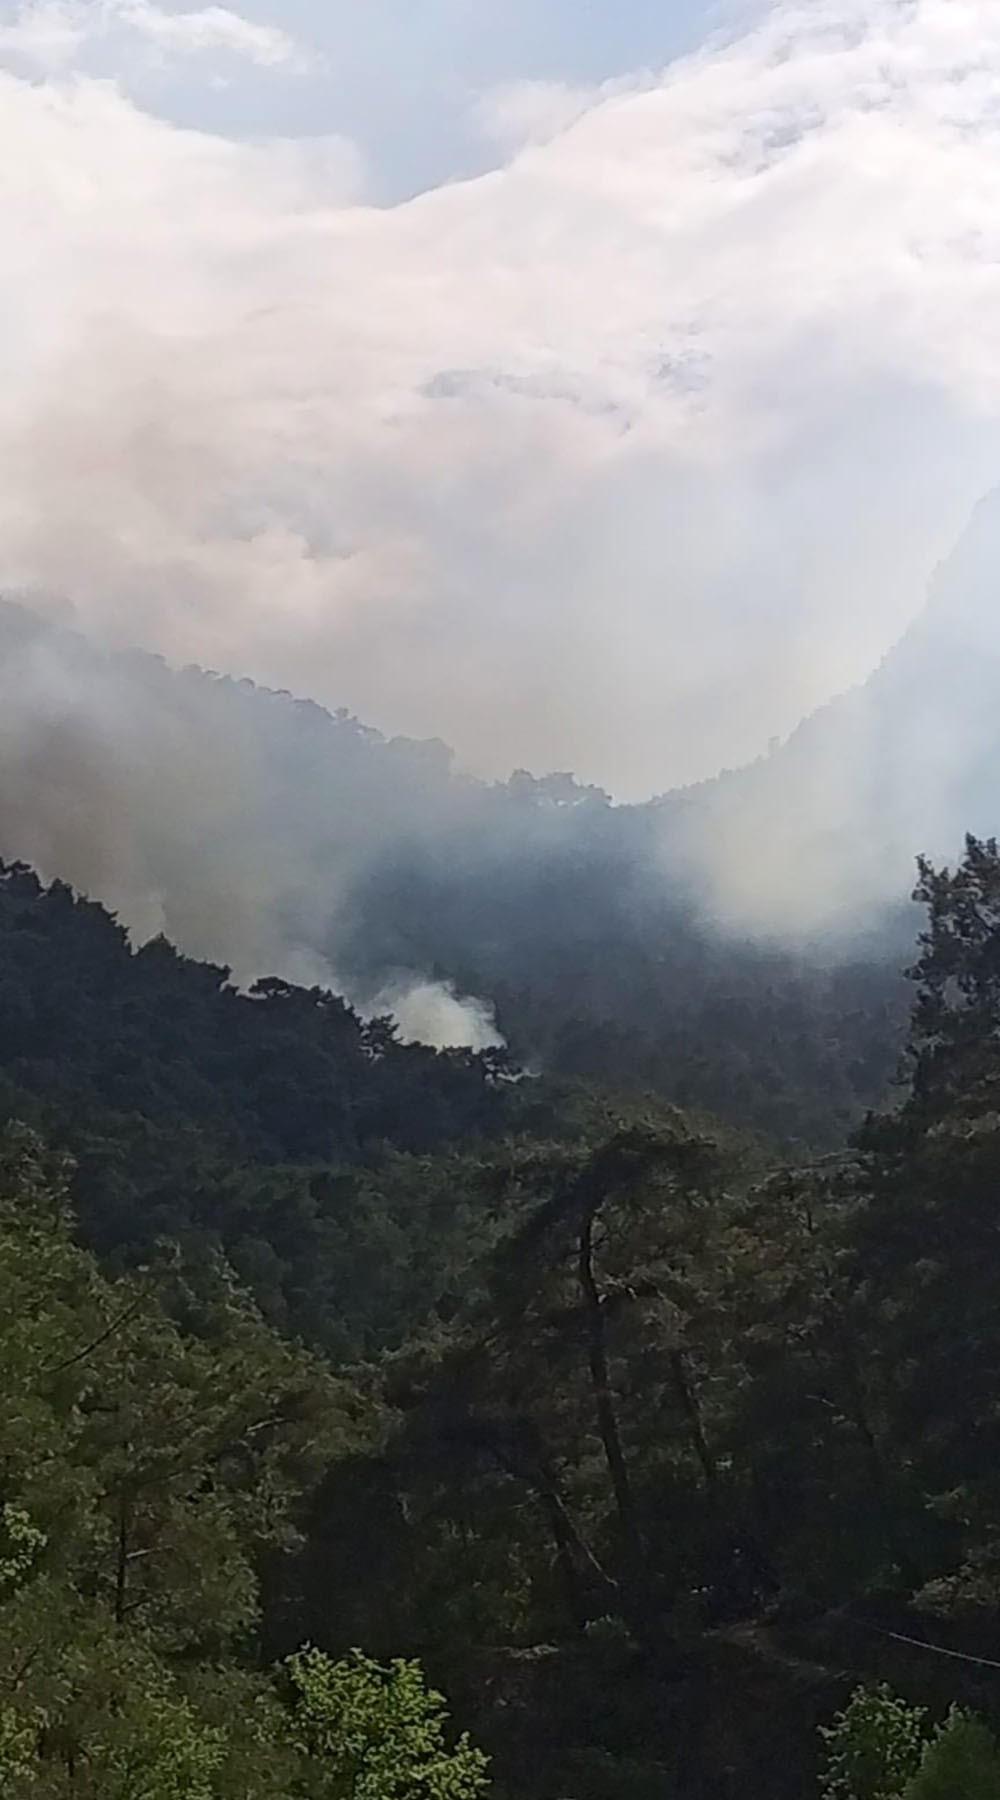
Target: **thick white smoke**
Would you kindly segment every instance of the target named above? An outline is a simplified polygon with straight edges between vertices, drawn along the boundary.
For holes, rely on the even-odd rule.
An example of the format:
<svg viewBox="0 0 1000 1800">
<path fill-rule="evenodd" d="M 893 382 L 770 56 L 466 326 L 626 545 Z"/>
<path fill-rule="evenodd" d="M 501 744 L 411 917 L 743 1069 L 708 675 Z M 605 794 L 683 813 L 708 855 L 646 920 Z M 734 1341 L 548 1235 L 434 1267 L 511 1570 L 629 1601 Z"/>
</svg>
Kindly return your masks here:
<svg viewBox="0 0 1000 1800">
<path fill-rule="evenodd" d="M 506 100 L 507 167 L 384 210 L 359 205 L 356 158 L 340 140 L 237 144 L 149 116 L 113 85 L 77 73 L 0 76 L 0 223 L 5 261 L 0 397 L 0 579 L 65 594 L 88 630 L 344 704 L 389 730 L 446 737 L 467 767 L 572 767 L 622 794 L 645 794 L 747 759 L 819 701 L 866 673 L 905 624 L 925 575 L 1000 467 L 1000 263 L 994 254 L 1000 153 L 1000 15 L 989 0 L 816 0 L 776 7 L 746 36 L 609 90 L 549 98 L 546 130 Z"/>
<path fill-rule="evenodd" d="M 389 731 L 450 741 L 467 769 L 570 768 L 623 794 L 648 794 L 750 759 L 813 705 L 865 675 L 918 609 L 927 574 L 1000 469 L 999 14 L 987 0 L 814 0 L 772 7 L 756 29 L 667 69 L 592 92 L 493 95 L 494 125 L 510 147 L 504 169 L 382 210 L 361 204 L 357 156 L 342 139 L 233 143 L 152 117 L 115 85 L 74 71 L 72 42 L 40 78 L 0 34 L 0 204 L 5 270 L 0 366 L 0 581 L 63 608 L 97 645 L 142 646 L 349 707 Z M 442 779 L 435 748 L 366 763 L 345 728 L 339 781 L 286 699 L 242 705 L 239 684 L 123 674 L 121 664 L 35 640 L 0 668 L 0 846 L 112 900 L 140 936 L 158 928 L 247 977 L 266 969 L 347 982 L 335 921 L 372 857 L 420 830 L 452 841 L 476 808 L 467 783 Z M 967 739 L 933 713 L 883 747 L 868 702 L 851 701 L 760 770 L 697 800 L 707 833 L 665 807 L 659 870 L 686 858 L 721 921 L 760 930 L 827 923 L 899 883 L 932 824 L 927 796 L 962 789 L 948 774 Z M 435 982 L 390 945 L 372 967 Z M 419 1004 L 448 1031 L 457 1028 L 447 987 Z M 26 5 L 12 23 L 52 28 L 52 10 Z M 91 16 L 73 5 L 59 15 L 79 39 Z M 490 1018 L 456 1000 L 484 1042 Z"/>
<path fill-rule="evenodd" d="M 240 682 L 172 672 L 149 656 L 106 656 L 73 634 L 45 629 L 31 612 L 0 606 L 0 856 L 31 861 L 45 878 L 61 876 L 113 907 L 137 944 L 162 931 L 189 953 L 226 963 L 243 986 L 267 974 L 344 993 L 366 1014 L 393 1012 L 403 1037 L 445 1046 L 487 1047 L 501 1042 L 488 1004 L 414 970 L 362 981 L 338 966 L 343 898 L 392 844 L 402 844 L 415 827 L 428 837 L 461 820 L 472 790 L 450 781 L 444 746 L 382 743 L 358 725 Z"/>
<path fill-rule="evenodd" d="M 477 997 L 458 995 L 451 983 L 427 981 L 404 983 L 397 985 L 391 983 L 381 989 L 372 1004 L 372 1011 L 389 1013 L 395 1018 L 403 1041 L 418 1041 L 441 1048 L 466 1047 L 479 1051 L 502 1046 L 504 1040 L 498 1031 L 492 1006 Z"/>
</svg>

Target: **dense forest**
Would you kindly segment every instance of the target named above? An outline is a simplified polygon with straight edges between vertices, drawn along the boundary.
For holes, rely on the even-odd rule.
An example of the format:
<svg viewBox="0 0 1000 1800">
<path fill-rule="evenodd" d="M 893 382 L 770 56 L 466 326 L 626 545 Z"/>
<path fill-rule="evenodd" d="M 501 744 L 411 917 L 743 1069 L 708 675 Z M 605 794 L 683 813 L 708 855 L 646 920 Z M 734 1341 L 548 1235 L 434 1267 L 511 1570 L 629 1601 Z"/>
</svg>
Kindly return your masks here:
<svg viewBox="0 0 1000 1800">
<path fill-rule="evenodd" d="M 355 1796 L 357 1800 L 615 1800 L 833 1796 L 996 1794 L 996 1624 L 1000 1599 L 1000 1333 L 995 1248 L 1000 1146 L 1000 851 L 972 838 L 957 869 L 921 864 L 917 896 L 925 912 L 900 1080 L 837 1149 L 774 1142 L 764 1128 L 677 1107 L 668 1082 L 608 1087 L 521 1069 L 512 1053 L 428 1050 L 321 990 L 266 979 L 250 992 L 156 938 L 137 950 L 103 907 L 12 863 L 0 880 L 0 1258 L 4 1263 L 0 1763 L 4 1794 L 171 1800 L 176 1796 Z"/>
</svg>

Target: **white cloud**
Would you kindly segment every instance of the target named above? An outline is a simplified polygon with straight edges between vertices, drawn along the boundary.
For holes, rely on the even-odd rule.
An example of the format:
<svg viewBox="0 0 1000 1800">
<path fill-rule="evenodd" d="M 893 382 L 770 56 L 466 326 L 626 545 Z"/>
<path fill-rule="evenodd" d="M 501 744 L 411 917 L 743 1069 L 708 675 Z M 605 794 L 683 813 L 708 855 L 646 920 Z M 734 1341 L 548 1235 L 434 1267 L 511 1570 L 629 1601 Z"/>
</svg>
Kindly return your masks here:
<svg viewBox="0 0 1000 1800">
<path fill-rule="evenodd" d="M 252 22 L 228 7 L 213 5 L 192 10 L 170 11 L 150 0 L 24 0 L 19 4 L 0 9 L 0 55 L 50 72 L 65 68 L 75 62 L 86 47 L 109 42 L 127 54 L 128 37 L 137 38 L 164 54 L 225 53 L 241 57 L 263 68 L 303 68 L 310 61 L 301 47 L 280 27 Z"/>
<path fill-rule="evenodd" d="M 663 786 L 744 757 L 874 660 L 914 607 L 926 571 L 1000 461 L 1000 9 L 988 0 L 815 0 L 778 10 L 741 41 L 680 63 L 640 91 L 598 95 L 551 137 L 536 121 L 507 169 L 382 212 L 351 205 L 358 177 L 348 145 L 240 146 L 154 121 L 103 82 L 0 84 L 0 224 L 6 259 L 0 343 L 0 575 L 70 592 L 84 617 L 114 634 L 340 700 L 395 730 L 444 735 L 478 766 L 571 766 L 628 791 Z"/>
<path fill-rule="evenodd" d="M 83 9 L 77 0 L 40 0 L 35 4 L 20 5 L 5 17 L 0 14 L 0 56 L 13 58 L 44 70 L 56 70 L 66 67 L 74 61 L 87 36 L 87 24 Z"/>
<path fill-rule="evenodd" d="M 118 0 L 113 9 L 123 25 L 147 38 L 160 48 L 175 53 L 222 51 L 245 57 L 262 67 L 275 67 L 302 63 L 303 53 L 288 34 L 279 27 L 255 23 L 226 7 L 215 5 L 189 11 L 169 12 L 147 0 Z"/>
<path fill-rule="evenodd" d="M 473 122 L 485 138 L 507 152 L 532 144 L 546 143 L 566 130 L 585 114 L 603 101 L 631 94 L 654 85 L 653 78 L 631 76 L 588 85 L 549 80 L 525 79 L 502 83 L 487 90 L 477 98 L 472 109 Z"/>
</svg>

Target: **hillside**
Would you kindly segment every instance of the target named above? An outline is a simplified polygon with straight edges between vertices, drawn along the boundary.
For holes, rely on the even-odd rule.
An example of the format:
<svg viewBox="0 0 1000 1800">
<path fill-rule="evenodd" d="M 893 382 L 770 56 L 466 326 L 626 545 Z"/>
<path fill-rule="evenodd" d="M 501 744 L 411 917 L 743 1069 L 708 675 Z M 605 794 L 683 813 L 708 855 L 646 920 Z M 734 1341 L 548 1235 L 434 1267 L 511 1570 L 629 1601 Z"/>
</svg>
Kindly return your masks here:
<svg viewBox="0 0 1000 1800">
<path fill-rule="evenodd" d="M 898 970 L 904 939 L 885 944 L 876 909 L 871 948 L 849 959 L 717 927 L 703 881 L 685 863 L 685 841 L 667 806 L 621 807 L 564 775 L 487 785 L 456 774 L 445 746 L 384 739 L 349 717 L 196 669 L 176 673 L 151 656 L 108 654 L 10 604 L 0 614 L 0 852 L 68 880 L 113 908 L 138 942 L 162 930 L 188 953 L 230 965 L 241 982 L 272 974 L 346 994 L 363 1012 L 395 1012 L 407 1035 L 482 1047 L 504 1037 L 519 1064 L 702 1106 L 779 1137 L 831 1144 L 885 1093 L 898 1056 L 903 1006 Z M 772 852 L 757 844 L 746 867 L 760 872 Z"/>
<path fill-rule="evenodd" d="M 1000 1800 L 1000 0 L 379 0 L 0 0 L 2 335 L 0 479 L 0 1800 Z"/>
<path fill-rule="evenodd" d="M 913 924 L 899 909 L 918 848 L 940 860 L 957 856 L 965 829 L 986 835 L 996 827 L 996 798 L 1000 769 L 1000 490 L 982 500 L 953 553 L 936 571 L 912 625 L 862 686 L 835 699 L 798 727 L 788 740 L 752 766 L 656 802 L 679 866 L 702 889 L 707 911 L 732 930 L 791 941 L 825 941 L 840 954 L 856 954 L 859 942 L 904 942 Z"/>
<path fill-rule="evenodd" d="M 225 969 L 184 958 L 160 937 L 133 953 L 122 927 L 98 904 L 77 898 L 63 883 L 44 888 L 30 869 L 0 865 L 0 1120 L 28 1121 L 75 1161 L 70 1190 L 87 1242 L 121 1262 L 148 1254 L 159 1236 L 183 1241 L 190 1256 L 221 1247 L 271 1321 L 341 1351 L 406 1327 L 402 1294 L 419 1310 L 432 1302 L 445 1264 L 419 1255 L 420 1208 L 432 1205 L 445 1178 L 427 1158 L 467 1156 L 515 1129 L 550 1128 L 554 1098 L 512 1081 L 504 1056 L 402 1045 L 385 1019 L 364 1023 L 338 998 L 271 980 L 247 996 L 233 989 Z M 446 1259 L 451 1243 L 442 1218 L 437 1254 Z M 463 1196 L 455 1193 L 443 1205 L 458 1215 Z M 380 1206 L 371 1205 L 377 1170 Z"/>
<path fill-rule="evenodd" d="M 562 774 L 487 784 L 459 773 L 445 744 L 383 738 L 346 713 L 134 652 L 109 652 L 9 601 L 0 611 L 0 850 L 109 903 L 138 944 L 162 931 L 189 954 L 231 967 L 243 985 L 264 974 L 334 989 L 365 1014 L 393 1012 L 405 1037 L 481 1048 L 506 1040 L 517 1063 L 704 1107 L 786 1139 L 831 1145 L 886 1093 L 899 1049 L 903 1004 L 899 973 L 914 926 L 906 900 L 916 852 L 953 857 L 965 829 L 990 830 L 1000 750 L 995 704 L 1000 668 L 993 599 L 1000 558 L 1000 500 L 984 501 L 911 628 L 863 687 L 832 701 L 755 765 L 643 805 L 624 806 Z"/>
<path fill-rule="evenodd" d="M 921 871 L 929 928 L 918 950 L 907 1091 L 837 1156 L 783 1166 L 759 1143 L 678 1112 L 519 1078 L 504 1056 L 406 1046 L 325 993 L 272 982 L 250 995 L 158 940 L 135 952 L 110 914 L 16 865 L 0 881 L 0 1252 L 8 1302 L 0 1332 L 6 1496 L 0 1527 L 0 1606 L 8 1697 L 0 1708 L 0 1776 L 15 1800 L 72 1795 L 80 1765 L 99 1800 L 176 1800 L 318 1800 L 365 1792 L 359 1771 L 390 1757 L 407 1799 L 472 1800 L 483 1788 L 483 1763 L 431 1710 L 415 1656 L 491 1755 L 494 1800 L 713 1800 L 721 1793 L 798 1800 L 814 1794 L 822 1725 L 858 1679 L 887 1679 L 940 1716 L 956 1696 L 990 1715 L 994 1701 L 962 1658 L 989 1655 L 995 1612 L 997 1326 L 995 1228 L 1000 862 L 995 845 L 970 842 L 959 871 Z M 428 1755 L 446 1786 L 421 1785 Z"/>
</svg>

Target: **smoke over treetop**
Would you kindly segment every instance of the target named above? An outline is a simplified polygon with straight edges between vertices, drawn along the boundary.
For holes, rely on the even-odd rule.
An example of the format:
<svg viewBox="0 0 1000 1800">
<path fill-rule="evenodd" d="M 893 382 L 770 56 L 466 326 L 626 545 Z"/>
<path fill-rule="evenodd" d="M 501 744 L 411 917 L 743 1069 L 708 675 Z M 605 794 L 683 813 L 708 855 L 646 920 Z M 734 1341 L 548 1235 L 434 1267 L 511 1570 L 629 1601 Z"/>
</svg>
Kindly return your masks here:
<svg viewBox="0 0 1000 1800">
<path fill-rule="evenodd" d="M 47 628 L 23 609 L 7 604 L 0 613 L 0 839 L 13 853 L 110 901 L 139 942 L 163 930 L 190 952 L 230 963 L 242 980 L 275 970 L 304 982 L 337 983 L 327 957 L 341 895 L 381 834 L 399 838 L 421 795 L 435 808 L 460 803 L 462 785 L 447 782 L 448 755 L 443 746 L 393 746 L 345 716 L 335 719 L 315 706 L 191 669 L 177 674 L 149 655 L 100 653 L 75 634 Z M 428 992 L 422 1018 L 435 1018 L 446 1042 L 455 1040 L 461 1002 L 442 991 L 436 1015 Z M 482 1007 L 465 1022 L 477 1043 L 490 1035 Z"/>
<path fill-rule="evenodd" d="M 1000 500 L 984 503 L 951 560 L 937 574 L 926 611 L 867 683 L 806 720 L 783 747 L 741 771 L 641 806 L 618 805 L 566 774 L 489 784 L 459 773 L 444 743 L 384 738 L 352 717 L 235 678 L 171 668 L 147 653 L 109 653 L 10 604 L 0 614 L 0 854 L 23 858 L 111 902 L 139 940 L 161 930 L 191 953 L 230 963 L 243 981 L 265 972 L 340 989 L 368 1011 L 394 1010 L 405 1034 L 486 1046 L 513 1018 L 521 1051 L 555 1054 L 550 1036 L 577 1017 L 627 1025 L 634 1010 L 709 1004 L 715 981 L 728 993 L 767 975 L 770 942 L 824 943 L 824 958 L 842 959 L 862 920 L 876 940 L 907 892 L 915 849 L 952 856 L 966 826 L 989 827 L 1000 757 L 996 712 L 1000 658 L 993 597 L 1000 568 Z M 786 954 L 784 979 L 799 980 Z"/>
<path fill-rule="evenodd" d="M 575 892 L 583 931 L 643 935 L 666 906 L 672 921 L 703 915 L 710 928 L 796 939 L 847 934 L 903 897 L 916 848 L 949 857 L 966 827 L 988 830 L 1000 757 L 995 700 L 1000 687 L 1000 639 L 994 598 L 1000 573 L 1000 499 L 992 496 L 934 579 L 928 606 L 869 681 L 804 721 L 784 746 L 741 771 L 640 806 L 614 806 L 604 792 L 563 775 L 537 779 L 523 771 L 496 785 L 463 775 L 441 740 L 386 739 L 348 714 L 195 668 L 174 673 L 163 660 L 136 652 L 107 652 L 11 603 L 0 614 L 0 847 L 111 902 L 140 939 L 161 929 L 192 953 L 230 962 L 243 979 L 272 969 L 295 978 L 345 983 L 362 1003 L 442 978 L 469 992 L 509 979 L 526 927 L 534 941 L 558 941 L 565 898 Z"/>
</svg>

